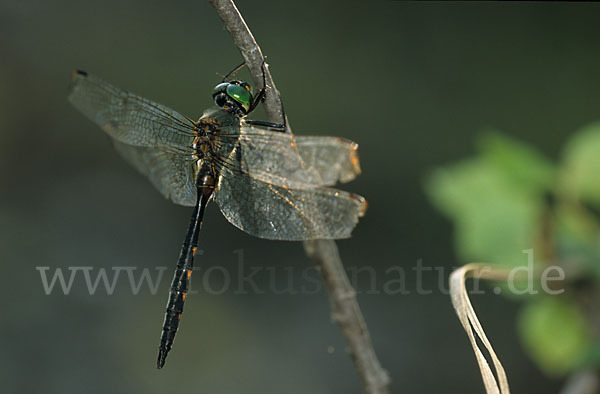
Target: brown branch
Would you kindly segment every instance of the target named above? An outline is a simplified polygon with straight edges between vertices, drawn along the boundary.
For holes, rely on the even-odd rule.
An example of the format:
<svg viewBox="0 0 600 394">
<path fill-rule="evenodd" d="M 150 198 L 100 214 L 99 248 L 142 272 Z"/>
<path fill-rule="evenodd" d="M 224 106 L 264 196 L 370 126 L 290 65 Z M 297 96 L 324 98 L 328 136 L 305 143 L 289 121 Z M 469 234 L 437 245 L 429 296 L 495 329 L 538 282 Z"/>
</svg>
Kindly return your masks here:
<svg viewBox="0 0 600 394">
<path fill-rule="evenodd" d="M 233 1 L 215 0 L 209 0 L 232 37 L 235 44 L 241 53 L 251 74 L 254 85 L 261 88 L 263 84 L 263 75 L 262 66 L 265 59 L 260 48 Z M 268 87 L 264 103 L 264 107 L 268 120 L 275 123 L 283 123 L 281 111 L 281 105 L 280 96 L 275 86 L 267 64 L 265 64 L 265 80 Z"/>
<path fill-rule="evenodd" d="M 339 255 L 336 243 L 331 240 L 313 240 L 303 242 L 307 254 L 315 263 L 319 267 L 328 290 L 331 303 L 332 319 L 337 322 L 347 342 L 352 359 L 361 379 L 365 393 L 370 394 L 387 394 L 390 381 L 387 371 L 382 368 L 375 353 L 365 321 L 357 301 L 355 292 L 348 278 Z"/>
<path fill-rule="evenodd" d="M 348 279 L 339 255 L 336 243 L 331 240 L 313 240 L 304 242 L 306 253 L 314 262 L 320 270 L 329 293 L 332 311 L 332 319 L 337 322 L 348 344 L 350 354 L 361 379 L 365 393 L 370 394 L 387 394 L 390 381 L 388 374 L 381 366 L 376 356 L 366 324 L 356 299 L 356 294 Z M 208 0 L 216 10 L 243 56 L 249 69 L 255 86 L 262 86 L 263 80 L 262 66 L 264 61 L 264 56 L 240 13 L 232 0 Z M 266 83 L 271 89 L 267 89 L 264 107 L 269 121 L 276 123 L 282 123 L 281 102 L 279 93 L 276 88 L 269 70 L 265 65 L 265 74 Z M 288 131 L 292 132 L 287 122 Z"/>
</svg>

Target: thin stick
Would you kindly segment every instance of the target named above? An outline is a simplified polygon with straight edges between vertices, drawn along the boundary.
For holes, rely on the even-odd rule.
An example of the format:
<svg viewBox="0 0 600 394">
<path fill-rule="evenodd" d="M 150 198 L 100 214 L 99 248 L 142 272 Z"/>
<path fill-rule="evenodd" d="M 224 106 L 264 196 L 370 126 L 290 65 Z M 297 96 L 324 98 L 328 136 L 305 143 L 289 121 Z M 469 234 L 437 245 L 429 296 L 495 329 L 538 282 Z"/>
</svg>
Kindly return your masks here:
<svg viewBox="0 0 600 394">
<path fill-rule="evenodd" d="M 346 339 L 351 357 L 361 379 L 365 394 L 387 394 L 390 381 L 387 371 L 382 368 L 375 354 L 367 327 L 356 299 L 356 294 L 349 281 L 340 258 L 335 242 L 330 240 L 305 241 L 304 246 L 307 254 L 314 262 L 320 270 L 329 293 L 332 311 L 332 319 L 336 321 Z M 248 66 L 255 86 L 262 86 L 264 56 L 240 13 L 232 0 L 208 0 L 216 10 L 240 51 Z M 269 70 L 265 66 L 266 82 L 271 89 L 267 89 L 264 107 L 269 121 L 276 123 L 283 123 L 280 96 L 276 88 Z M 287 130 L 291 132 L 289 121 Z"/>
<path fill-rule="evenodd" d="M 331 303 L 332 319 L 336 321 L 347 341 L 351 357 L 361 379 L 364 391 L 368 394 L 388 394 L 390 379 L 386 370 L 382 368 L 375 353 L 365 321 L 357 301 L 355 292 L 348 278 L 339 255 L 336 243 L 331 240 L 314 240 L 304 242 L 305 251 L 314 262 L 320 270 L 328 290 Z"/>
<path fill-rule="evenodd" d="M 239 49 L 244 59 L 252 77 L 253 82 L 256 87 L 262 87 L 263 81 L 263 75 L 262 66 L 265 59 L 260 48 L 233 1 L 213 0 L 209 0 L 212 6 L 216 9 L 217 13 L 224 23 L 226 28 L 232 37 L 235 44 Z M 266 89 L 266 95 L 264 103 L 264 107 L 268 120 L 275 123 L 283 123 L 282 115 L 280 110 L 281 106 L 280 96 L 275 86 L 267 64 L 265 64 L 265 79 L 266 85 L 271 88 Z"/>
</svg>

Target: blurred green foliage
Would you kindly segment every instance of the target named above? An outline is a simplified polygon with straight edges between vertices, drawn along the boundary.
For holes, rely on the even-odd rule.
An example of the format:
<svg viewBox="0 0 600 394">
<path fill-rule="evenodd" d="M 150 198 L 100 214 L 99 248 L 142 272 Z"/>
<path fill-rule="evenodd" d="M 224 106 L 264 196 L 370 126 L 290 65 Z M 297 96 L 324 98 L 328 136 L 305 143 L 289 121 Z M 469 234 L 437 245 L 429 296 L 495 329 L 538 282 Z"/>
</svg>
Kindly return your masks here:
<svg viewBox="0 0 600 394">
<path fill-rule="evenodd" d="M 600 273 L 600 230 L 599 217 L 595 209 L 600 201 L 600 124 L 593 124 L 576 133 L 565 146 L 561 160 L 555 165 L 532 147 L 498 133 L 487 133 L 479 140 L 477 156 L 435 170 L 427 180 L 426 189 L 432 202 L 455 223 L 455 247 L 462 262 L 485 261 L 509 268 L 527 265 L 527 257 L 523 252 L 528 249 L 534 250 L 534 266 L 540 273 L 548 266 L 560 266 L 566 274 L 566 279 L 559 285 L 566 290 L 559 295 L 537 292 L 537 296 L 528 298 L 519 318 L 519 333 L 526 349 L 542 370 L 551 375 L 562 375 L 582 366 L 595 363 L 589 355 L 593 340 L 592 317 L 582 304 L 581 282 L 593 284 L 585 288 L 585 298 L 594 297 L 594 284 Z"/>
<path fill-rule="evenodd" d="M 427 191 L 434 204 L 455 221 L 456 248 L 461 259 L 467 261 L 491 261 L 510 267 L 520 266 L 526 261 L 522 250 L 531 248 L 536 236 L 538 221 L 543 209 L 544 193 L 550 189 L 554 179 L 555 170 L 552 164 L 532 149 L 497 133 L 484 135 L 479 144 L 479 155 L 449 167 L 442 168 L 434 172 L 427 184 Z"/>
<path fill-rule="evenodd" d="M 574 197 L 596 205 L 600 207 L 600 123 L 596 123 L 585 128 L 576 135 L 567 145 L 564 154 L 564 158 L 563 175 L 562 179 L 564 191 Z"/>
<path fill-rule="evenodd" d="M 519 331 L 525 346 L 531 355 L 543 370 L 550 374 L 557 375 L 565 373 L 580 365 L 591 344 L 590 332 L 586 320 L 577 304 L 571 301 L 555 297 L 539 297 L 524 306 L 518 323 Z"/>
</svg>

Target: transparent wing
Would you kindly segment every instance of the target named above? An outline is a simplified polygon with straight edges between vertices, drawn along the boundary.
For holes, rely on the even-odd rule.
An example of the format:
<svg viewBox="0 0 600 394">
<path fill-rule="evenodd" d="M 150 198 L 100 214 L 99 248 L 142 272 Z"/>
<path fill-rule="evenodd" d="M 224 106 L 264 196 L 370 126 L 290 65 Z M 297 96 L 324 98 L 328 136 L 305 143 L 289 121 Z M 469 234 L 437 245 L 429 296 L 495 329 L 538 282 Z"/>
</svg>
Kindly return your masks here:
<svg viewBox="0 0 600 394">
<path fill-rule="evenodd" d="M 358 144 L 342 138 L 323 136 L 296 136 L 296 145 L 305 164 L 315 170 L 320 176 L 324 185 L 333 185 L 338 182 L 346 183 L 354 179 L 361 172 L 359 163 L 358 152 Z"/>
<path fill-rule="evenodd" d="M 215 160 L 219 165 L 248 175 L 264 182 L 296 189 L 305 189 L 323 186 L 332 185 L 339 181 L 346 182 L 354 178 L 361 171 L 358 162 L 357 147 L 355 143 L 340 138 L 330 137 L 295 136 L 293 134 L 280 132 L 269 129 L 249 126 L 242 126 L 240 130 L 232 128 L 222 129 L 216 133 L 214 150 Z M 227 156 L 234 149 L 238 150 L 236 156 Z"/>
<path fill-rule="evenodd" d="M 187 206 L 194 206 L 196 202 L 196 184 L 195 179 L 196 161 L 183 155 L 162 150 L 155 148 L 133 146 L 114 140 L 114 144 L 117 151 L 131 164 L 139 171 L 148 177 L 152 183 L 165 197 L 170 199 L 177 204 Z"/>
<path fill-rule="evenodd" d="M 293 189 L 285 186 L 266 183 L 224 168 L 213 196 L 214 200 L 228 221 L 240 229 L 251 235 L 268 239 L 285 240 L 332 239 L 347 238 L 366 209 L 366 201 L 360 196 L 335 189 L 320 187 L 309 189 Z"/>
<path fill-rule="evenodd" d="M 195 159 L 191 145 L 194 139 L 194 123 L 182 115 L 166 107 L 120 89 L 96 77 L 80 71 L 73 73 L 69 100 L 81 112 L 101 127 L 113 140 L 115 147 L 124 158 L 150 179 L 154 186 L 165 196 L 180 205 L 194 205 L 196 197 L 195 182 Z"/>
<path fill-rule="evenodd" d="M 166 107 L 120 89 L 94 76 L 81 71 L 73 72 L 70 89 L 69 100 L 74 106 L 103 129 L 109 136 L 120 142 L 135 146 L 148 147 L 157 147 L 188 153 L 194 138 L 194 122 L 175 111 Z"/>
</svg>

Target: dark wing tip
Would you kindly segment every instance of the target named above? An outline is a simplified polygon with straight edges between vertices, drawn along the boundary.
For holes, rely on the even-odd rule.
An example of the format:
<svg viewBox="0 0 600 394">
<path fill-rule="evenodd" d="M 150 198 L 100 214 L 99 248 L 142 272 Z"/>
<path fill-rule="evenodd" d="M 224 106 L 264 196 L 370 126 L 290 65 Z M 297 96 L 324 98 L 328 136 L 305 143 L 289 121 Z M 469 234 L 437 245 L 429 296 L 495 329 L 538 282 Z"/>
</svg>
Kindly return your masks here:
<svg viewBox="0 0 600 394">
<path fill-rule="evenodd" d="M 72 84 L 76 82 L 78 78 L 84 78 L 88 77 L 88 73 L 84 71 L 80 70 L 76 70 L 71 73 L 71 84 Z"/>
<path fill-rule="evenodd" d="M 71 73 L 71 77 L 68 88 L 70 93 L 69 94 L 69 98 L 72 95 L 76 85 L 77 85 L 78 81 L 84 78 L 88 78 L 88 73 L 84 71 L 80 70 L 76 70 Z"/>
</svg>

